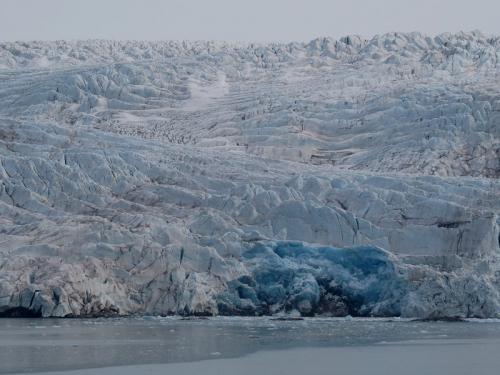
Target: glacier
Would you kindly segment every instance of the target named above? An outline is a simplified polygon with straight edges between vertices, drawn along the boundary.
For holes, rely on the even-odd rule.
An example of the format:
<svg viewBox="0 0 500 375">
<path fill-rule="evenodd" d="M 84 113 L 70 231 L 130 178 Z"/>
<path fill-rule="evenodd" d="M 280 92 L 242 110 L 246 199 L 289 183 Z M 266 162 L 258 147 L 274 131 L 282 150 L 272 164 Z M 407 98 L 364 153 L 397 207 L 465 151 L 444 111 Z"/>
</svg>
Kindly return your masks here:
<svg viewBox="0 0 500 375">
<path fill-rule="evenodd" d="M 251 276 L 244 276 L 229 284 L 231 293 L 226 292 L 219 299 L 219 313 L 226 311 L 233 315 L 236 310 L 246 314 L 254 313 L 263 314 L 270 314 L 283 311 L 295 311 L 303 315 L 321 312 L 335 316 L 355 315 L 397 316 L 401 315 L 401 308 L 391 304 L 397 304 L 407 292 L 404 280 L 398 273 L 395 266 L 395 261 L 388 252 L 372 247 L 366 247 L 338 249 L 325 247 L 319 248 L 312 248 L 296 242 L 283 242 L 266 246 L 262 243 L 244 254 L 251 271 Z"/>
<path fill-rule="evenodd" d="M 236 315 L 289 314 L 339 316 L 396 316 L 426 318 L 500 317 L 500 112 L 500 37 L 466 32 L 428 36 L 418 33 L 393 33 L 372 37 L 319 38 L 308 43 L 234 44 L 219 42 L 62 41 L 48 42 L 0 42 L 0 316 L 84 317 L 130 315 Z"/>
</svg>

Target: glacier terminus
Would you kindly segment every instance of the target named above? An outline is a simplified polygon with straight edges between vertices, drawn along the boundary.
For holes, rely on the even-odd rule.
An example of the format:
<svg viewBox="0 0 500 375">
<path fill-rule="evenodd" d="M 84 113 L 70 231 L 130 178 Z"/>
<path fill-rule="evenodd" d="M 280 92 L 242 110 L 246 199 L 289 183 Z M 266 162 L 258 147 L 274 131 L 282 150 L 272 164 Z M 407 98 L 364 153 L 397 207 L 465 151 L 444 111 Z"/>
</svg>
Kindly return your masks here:
<svg viewBox="0 0 500 375">
<path fill-rule="evenodd" d="M 255 315 L 412 317 L 428 319 L 459 318 L 500 318 L 500 37 L 464 32 L 431 36 L 418 33 L 391 33 L 367 39 L 352 35 L 338 40 L 322 38 L 306 43 L 235 44 L 220 42 L 61 41 L 0 43 L 0 316 L 83 317 L 146 315 Z"/>
</svg>

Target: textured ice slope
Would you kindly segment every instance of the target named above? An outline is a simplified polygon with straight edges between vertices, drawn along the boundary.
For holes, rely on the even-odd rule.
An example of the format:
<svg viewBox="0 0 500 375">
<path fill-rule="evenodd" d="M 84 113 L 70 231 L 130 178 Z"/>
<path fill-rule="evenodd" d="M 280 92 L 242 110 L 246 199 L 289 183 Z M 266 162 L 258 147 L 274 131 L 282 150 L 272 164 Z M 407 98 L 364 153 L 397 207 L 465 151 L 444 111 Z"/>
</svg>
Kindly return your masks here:
<svg viewBox="0 0 500 375">
<path fill-rule="evenodd" d="M 500 210 L 500 113 L 499 72 L 500 40 L 477 33 L 445 34 L 434 38 L 415 33 L 382 35 L 369 40 L 349 36 L 341 40 L 319 39 L 306 44 L 234 45 L 220 43 L 132 42 L 38 42 L 0 44 L 0 315 L 81 316 L 127 314 L 260 314 L 294 311 L 304 314 L 396 315 L 426 317 L 500 316 L 499 216 Z"/>
</svg>

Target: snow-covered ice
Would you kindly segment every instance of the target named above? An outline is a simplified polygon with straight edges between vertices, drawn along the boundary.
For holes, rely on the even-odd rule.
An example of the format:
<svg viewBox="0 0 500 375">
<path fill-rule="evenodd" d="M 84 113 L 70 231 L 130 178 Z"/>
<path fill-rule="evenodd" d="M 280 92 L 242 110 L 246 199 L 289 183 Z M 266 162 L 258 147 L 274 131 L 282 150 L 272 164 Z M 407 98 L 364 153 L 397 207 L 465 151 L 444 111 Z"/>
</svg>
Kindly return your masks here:
<svg viewBox="0 0 500 375">
<path fill-rule="evenodd" d="M 393 33 L 368 39 L 352 36 L 336 41 L 325 37 L 308 43 L 235 45 L 209 42 L 113 42 L 109 41 L 0 43 L 0 315 L 80 316 L 142 314 L 257 314 L 272 313 L 432 317 L 500 317 L 500 182 L 500 110 L 499 75 L 500 39 L 475 32 L 433 36 Z"/>
</svg>

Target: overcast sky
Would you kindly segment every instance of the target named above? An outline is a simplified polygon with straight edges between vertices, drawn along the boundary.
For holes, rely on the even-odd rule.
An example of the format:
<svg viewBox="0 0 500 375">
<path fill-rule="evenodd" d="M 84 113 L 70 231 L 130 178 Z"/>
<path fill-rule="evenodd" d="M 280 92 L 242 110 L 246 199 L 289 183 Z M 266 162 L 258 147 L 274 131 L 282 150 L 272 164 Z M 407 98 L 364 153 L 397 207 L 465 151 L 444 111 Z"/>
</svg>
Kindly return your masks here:
<svg viewBox="0 0 500 375">
<path fill-rule="evenodd" d="M 274 41 L 309 40 L 319 36 L 331 36 L 336 38 L 349 34 L 369 36 L 390 31 L 421 31 L 432 34 L 448 31 L 473 30 L 477 29 L 489 33 L 500 34 L 500 0 L 0 0 L 0 40 L 24 40 L 85 39 L 94 38 L 117 39 L 146 39 L 150 40 L 167 39 L 250 41 Z"/>
</svg>

